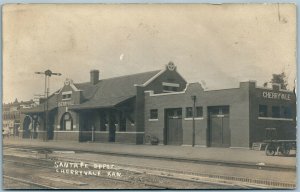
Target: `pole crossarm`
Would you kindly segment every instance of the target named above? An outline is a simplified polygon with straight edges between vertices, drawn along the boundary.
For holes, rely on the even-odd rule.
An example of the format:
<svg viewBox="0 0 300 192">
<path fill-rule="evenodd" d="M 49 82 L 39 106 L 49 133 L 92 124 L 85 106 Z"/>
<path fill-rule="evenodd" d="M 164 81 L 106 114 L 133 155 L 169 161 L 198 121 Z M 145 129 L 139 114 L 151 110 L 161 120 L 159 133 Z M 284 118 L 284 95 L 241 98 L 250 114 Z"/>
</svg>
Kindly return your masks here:
<svg viewBox="0 0 300 192">
<path fill-rule="evenodd" d="M 48 105 L 49 89 L 49 84 L 50 78 L 52 75 L 61 76 L 61 73 L 55 73 L 48 69 L 49 70 L 47 70 L 43 72 L 35 72 L 35 74 L 41 74 L 45 76 L 45 91 L 46 101 L 44 104 L 44 113 L 45 117 L 44 122 L 44 128 L 46 132 L 44 136 L 44 140 L 47 141 L 49 136 L 48 113 Z"/>
<path fill-rule="evenodd" d="M 43 74 L 50 77 L 53 75 L 61 76 L 62 74 L 61 73 L 57 73 L 53 72 L 52 71 L 48 69 L 49 70 L 47 70 L 43 72 L 35 72 L 35 74 Z"/>
</svg>

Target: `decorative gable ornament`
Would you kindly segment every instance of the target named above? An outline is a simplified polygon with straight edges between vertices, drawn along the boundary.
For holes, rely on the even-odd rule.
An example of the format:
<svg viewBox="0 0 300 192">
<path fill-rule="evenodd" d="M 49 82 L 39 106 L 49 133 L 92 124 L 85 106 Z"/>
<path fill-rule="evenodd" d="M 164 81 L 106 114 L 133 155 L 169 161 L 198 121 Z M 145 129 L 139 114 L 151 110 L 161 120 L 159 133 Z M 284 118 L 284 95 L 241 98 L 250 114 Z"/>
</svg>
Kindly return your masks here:
<svg viewBox="0 0 300 192">
<path fill-rule="evenodd" d="M 67 78 L 64 83 L 66 85 L 68 85 L 73 84 L 73 80 Z"/>
<path fill-rule="evenodd" d="M 175 64 L 171 61 L 167 64 L 167 69 L 171 71 L 174 71 L 176 68 Z"/>
</svg>

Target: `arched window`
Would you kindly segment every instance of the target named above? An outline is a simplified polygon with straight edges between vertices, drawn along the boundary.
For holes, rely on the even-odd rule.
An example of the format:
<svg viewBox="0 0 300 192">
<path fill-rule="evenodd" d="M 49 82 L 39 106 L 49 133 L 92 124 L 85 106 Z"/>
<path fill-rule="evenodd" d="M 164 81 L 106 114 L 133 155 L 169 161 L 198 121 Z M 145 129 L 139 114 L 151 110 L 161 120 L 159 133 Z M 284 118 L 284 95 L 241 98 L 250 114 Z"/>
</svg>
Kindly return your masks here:
<svg viewBox="0 0 300 192">
<path fill-rule="evenodd" d="M 60 125 L 60 130 L 64 130 L 69 131 L 73 130 L 73 120 L 71 114 L 68 112 L 66 112 L 66 114 L 65 112 L 61 118 Z"/>
</svg>

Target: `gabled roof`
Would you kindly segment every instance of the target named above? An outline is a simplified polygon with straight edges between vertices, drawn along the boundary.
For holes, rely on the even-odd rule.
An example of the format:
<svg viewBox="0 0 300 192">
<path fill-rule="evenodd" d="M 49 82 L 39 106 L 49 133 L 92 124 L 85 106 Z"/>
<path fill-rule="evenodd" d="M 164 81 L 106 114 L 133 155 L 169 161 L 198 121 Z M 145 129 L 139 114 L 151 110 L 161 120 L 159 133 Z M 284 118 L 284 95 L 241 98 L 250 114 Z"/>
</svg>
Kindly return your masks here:
<svg viewBox="0 0 300 192">
<path fill-rule="evenodd" d="M 99 80 L 99 82 L 94 85 L 89 82 L 81 83 L 74 83 L 75 87 L 79 90 L 81 90 L 82 102 L 81 104 L 68 106 L 71 109 L 79 109 L 102 108 L 113 107 L 121 102 L 131 98 L 136 95 L 136 87 L 133 85 L 142 85 L 154 76 L 160 72 L 160 70 L 155 70 L 157 71 L 153 71 L 135 74 L 105 79 Z M 49 97 L 48 110 L 51 110 L 57 107 L 57 94 L 53 94 Z M 22 112 L 25 113 L 44 112 L 44 105 L 43 103 L 31 109 L 23 109 Z"/>
<path fill-rule="evenodd" d="M 80 90 L 82 91 L 83 101 L 84 101 L 88 100 L 92 98 L 96 92 L 97 91 L 99 82 L 95 85 L 91 84 L 90 82 L 86 82 L 84 83 L 74 83 L 75 87 Z"/>
<path fill-rule="evenodd" d="M 160 72 L 160 70 L 156 70 L 158 71 L 154 71 L 129 75 L 118 77 L 100 80 L 96 85 L 91 85 L 90 83 L 86 83 L 74 84 L 78 89 L 83 90 L 82 95 L 85 101 L 79 105 L 73 105 L 68 108 L 72 109 L 80 109 L 99 108 L 103 108 L 110 107 L 114 106 L 123 101 L 133 97 L 136 95 L 136 89 L 135 84 L 140 85 L 144 84 L 146 82 L 154 76 Z"/>
</svg>

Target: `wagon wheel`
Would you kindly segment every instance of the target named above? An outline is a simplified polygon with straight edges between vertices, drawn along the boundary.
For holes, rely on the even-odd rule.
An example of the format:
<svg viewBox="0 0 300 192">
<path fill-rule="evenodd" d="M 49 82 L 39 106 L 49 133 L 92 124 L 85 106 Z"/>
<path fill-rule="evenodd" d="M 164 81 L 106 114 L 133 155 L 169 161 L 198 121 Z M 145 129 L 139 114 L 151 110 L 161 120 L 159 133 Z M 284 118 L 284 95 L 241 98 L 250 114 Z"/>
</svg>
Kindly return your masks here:
<svg viewBox="0 0 300 192">
<path fill-rule="evenodd" d="M 276 151 L 276 147 L 272 144 L 267 144 L 265 151 L 267 156 L 274 156 Z"/>
<path fill-rule="evenodd" d="M 151 136 L 149 135 L 145 135 L 145 144 L 150 144 L 151 140 Z"/>
<path fill-rule="evenodd" d="M 280 151 L 284 156 L 288 156 L 290 152 L 290 145 L 286 144 L 283 144 L 280 149 Z"/>
</svg>

